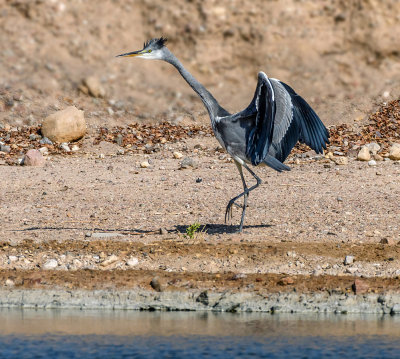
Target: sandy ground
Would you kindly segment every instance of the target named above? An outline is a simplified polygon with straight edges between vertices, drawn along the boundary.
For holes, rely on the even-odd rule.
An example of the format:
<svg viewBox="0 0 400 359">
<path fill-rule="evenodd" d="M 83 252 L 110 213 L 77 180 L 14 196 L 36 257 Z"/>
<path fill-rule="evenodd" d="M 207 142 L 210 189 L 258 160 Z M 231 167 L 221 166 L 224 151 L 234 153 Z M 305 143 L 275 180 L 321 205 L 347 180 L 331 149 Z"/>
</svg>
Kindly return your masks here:
<svg viewBox="0 0 400 359">
<path fill-rule="evenodd" d="M 118 154 L 119 146 L 109 143 L 92 144 L 92 139 L 86 139 L 78 153 L 70 156 L 51 156 L 43 168 L 15 166 L 0 166 L 1 203 L 0 258 L 2 285 L 9 279 L 18 287 L 41 285 L 42 281 L 67 288 L 131 287 L 135 285 L 149 287 L 151 276 L 160 276 L 164 285 L 171 283 L 201 282 L 205 278 L 222 278 L 215 286 L 230 286 L 228 278 L 243 282 L 243 287 L 261 282 L 273 291 L 292 284 L 291 279 L 278 284 L 280 278 L 290 276 L 304 291 L 324 287 L 349 289 L 355 276 L 371 281 L 369 291 L 399 288 L 400 264 L 400 226 L 399 221 L 400 167 L 396 161 L 380 161 L 375 168 L 351 159 L 347 166 L 338 166 L 326 158 L 306 158 L 291 164 L 291 172 L 280 174 L 266 168 L 255 169 L 265 183 L 250 194 L 244 230 L 242 234 L 237 233 L 241 210 L 235 208 L 232 224 L 223 222 L 226 203 L 241 190 L 241 182 L 235 166 L 216 149 L 217 143 L 214 138 L 199 136 L 173 144 L 164 144 L 160 152 L 149 154 Z M 179 169 L 181 160 L 173 158 L 174 150 L 193 158 L 198 168 Z M 185 235 L 186 228 L 197 221 L 204 229 L 192 238 Z M 344 265 L 346 255 L 354 256 L 354 263 Z M 140 164 L 145 159 L 150 162 L 150 167 L 141 169 Z M 52 260 L 58 261 L 53 267 Z"/>
</svg>

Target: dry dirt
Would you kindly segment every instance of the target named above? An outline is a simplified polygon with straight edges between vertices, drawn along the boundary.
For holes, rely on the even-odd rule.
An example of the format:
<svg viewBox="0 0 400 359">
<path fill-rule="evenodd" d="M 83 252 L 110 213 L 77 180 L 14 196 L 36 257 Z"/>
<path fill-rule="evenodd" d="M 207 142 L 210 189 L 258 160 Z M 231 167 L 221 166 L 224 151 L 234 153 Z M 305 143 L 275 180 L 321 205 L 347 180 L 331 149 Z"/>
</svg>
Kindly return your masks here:
<svg viewBox="0 0 400 359">
<path fill-rule="evenodd" d="M 74 2 L 51 0 L 5 0 L 0 5 L 0 39 L 3 46 L 0 52 L 0 130 L 9 126 L 19 132 L 24 124 L 35 126 L 47 115 L 72 104 L 84 111 L 90 130 L 77 153 L 67 156 L 52 153 L 44 168 L 9 166 L 0 158 L 0 282 L 18 287 L 55 286 L 64 288 L 149 287 L 149 279 L 157 275 L 165 287 L 223 288 L 314 291 L 326 289 L 348 291 L 355 276 L 364 278 L 370 291 L 398 290 L 400 271 L 400 166 L 395 161 L 381 161 L 375 168 L 351 159 L 347 166 L 337 166 L 325 158 L 290 159 L 291 173 L 278 174 L 266 169 L 256 169 L 265 183 L 250 195 L 244 232 L 236 234 L 241 213 L 235 209 L 232 225 L 223 223 L 226 202 L 242 189 L 236 167 L 217 148 L 217 141 L 206 133 L 162 144 L 154 152 L 141 149 L 120 154 L 121 147 L 105 141 L 96 144 L 99 124 L 108 127 L 162 120 L 185 124 L 208 125 L 208 119 L 201 103 L 175 70 L 165 63 L 113 58 L 116 54 L 140 48 L 145 39 L 162 35 L 169 38 L 169 47 L 229 111 L 241 110 L 249 103 L 255 88 L 257 72 L 261 70 L 288 83 L 307 99 L 327 125 L 343 123 L 353 129 L 368 124 L 368 116 L 381 102 L 400 97 L 399 1 L 294 1 L 212 1 L 111 0 Z M 83 79 L 90 75 L 98 78 L 107 93 L 103 98 L 93 98 L 79 90 Z M 180 170 L 180 160 L 172 158 L 175 150 L 193 158 L 199 167 Z M 185 236 L 186 227 L 199 222 L 204 230 L 193 238 Z M 358 144 L 367 133 L 351 130 L 353 144 Z M 50 259 L 57 259 L 57 269 L 43 270 Z M 343 265 L 345 255 L 354 255 L 354 264 Z M 140 163 L 148 159 L 150 168 L 141 168 Z"/>
</svg>

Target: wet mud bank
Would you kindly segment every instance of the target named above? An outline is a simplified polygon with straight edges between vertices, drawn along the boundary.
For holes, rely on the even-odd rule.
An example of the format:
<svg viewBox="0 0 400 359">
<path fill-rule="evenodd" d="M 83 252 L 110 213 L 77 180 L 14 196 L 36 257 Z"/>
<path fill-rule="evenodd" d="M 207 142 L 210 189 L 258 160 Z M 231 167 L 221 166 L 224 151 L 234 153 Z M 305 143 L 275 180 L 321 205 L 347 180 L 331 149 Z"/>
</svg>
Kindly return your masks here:
<svg viewBox="0 0 400 359">
<path fill-rule="evenodd" d="M 84 290 L 40 289 L 0 289 L 0 307 L 5 308 L 70 309 L 80 309 L 84 310 L 97 309 L 165 311 L 204 311 L 227 312 L 257 312 L 282 313 L 327 313 L 346 314 L 355 313 L 400 315 L 400 293 L 375 294 L 371 293 L 359 295 L 349 293 L 339 294 L 324 292 L 303 294 L 299 293 L 272 293 L 268 295 L 253 292 L 237 293 L 227 291 L 217 292 L 195 290 L 177 291 L 172 291 L 156 293 L 152 291 L 140 289 L 122 290 L 96 290 L 92 291 Z"/>
</svg>

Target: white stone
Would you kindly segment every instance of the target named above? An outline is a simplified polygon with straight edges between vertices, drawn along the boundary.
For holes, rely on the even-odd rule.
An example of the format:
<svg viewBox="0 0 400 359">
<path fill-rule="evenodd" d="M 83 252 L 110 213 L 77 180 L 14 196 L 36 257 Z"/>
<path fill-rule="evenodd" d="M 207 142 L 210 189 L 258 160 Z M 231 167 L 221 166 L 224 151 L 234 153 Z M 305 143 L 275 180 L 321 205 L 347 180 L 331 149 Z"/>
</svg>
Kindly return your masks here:
<svg viewBox="0 0 400 359">
<path fill-rule="evenodd" d="M 76 145 L 76 144 L 72 146 L 71 149 L 71 150 L 75 152 L 79 150 L 80 149 L 78 145 Z"/>
<path fill-rule="evenodd" d="M 15 285 L 14 281 L 10 279 L 6 279 L 5 284 L 5 285 L 9 287 L 13 287 Z"/>
<path fill-rule="evenodd" d="M 140 163 L 140 167 L 143 168 L 148 168 L 150 165 L 148 161 L 144 161 Z"/>
<path fill-rule="evenodd" d="M 139 262 L 138 258 L 135 257 L 131 257 L 131 258 L 127 260 L 126 264 L 130 267 L 132 267 L 136 266 Z"/>
<path fill-rule="evenodd" d="M 13 255 L 10 255 L 8 258 L 10 262 L 14 262 L 18 260 L 18 257 Z"/>
<path fill-rule="evenodd" d="M 39 150 L 43 156 L 44 156 L 48 155 L 49 151 L 48 153 L 48 148 L 46 147 L 41 147 Z"/>
<path fill-rule="evenodd" d="M 347 255 L 344 260 L 344 264 L 347 265 L 352 264 L 354 261 L 354 256 L 350 255 Z"/>
<path fill-rule="evenodd" d="M 181 159 L 183 156 L 183 154 L 179 152 L 174 152 L 173 155 L 175 159 Z"/>
<path fill-rule="evenodd" d="M 43 266 L 43 268 L 48 270 L 55 269 L 58 265 L 58 263 L 56 259 L 51 259 L 47 261 L 46 261 Z"/>
<path fill-rule="evenodd" d="M 61 143 L 60 148 L 66 152 L 70 152 L 71 151 L 70 148 L 67 143 Z"/>
<path fill-rule="evenodd" d="M 372 167 L 376 166 L 377 164 L 375 160 L 370 160 L 369 162 L 368 160 L 368 165 Z"/>
</svg>

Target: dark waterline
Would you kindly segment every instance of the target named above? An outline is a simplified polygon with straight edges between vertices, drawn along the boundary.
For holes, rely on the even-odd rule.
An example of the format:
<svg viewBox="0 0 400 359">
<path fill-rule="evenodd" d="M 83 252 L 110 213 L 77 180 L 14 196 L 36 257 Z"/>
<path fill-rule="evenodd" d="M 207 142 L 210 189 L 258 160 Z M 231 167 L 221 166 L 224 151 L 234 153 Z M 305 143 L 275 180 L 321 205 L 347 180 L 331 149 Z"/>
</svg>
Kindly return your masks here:
<svg viewBox="0 0 400 359">
<path fill-rule="evenodd" d="M 183 313 L 112 311 L 0 310 L 0 358 L 193 358 L 400 358 L 400 318 L 387 316 L 313 315 L 226 314 L 206 313 Z"/>
</svg>

